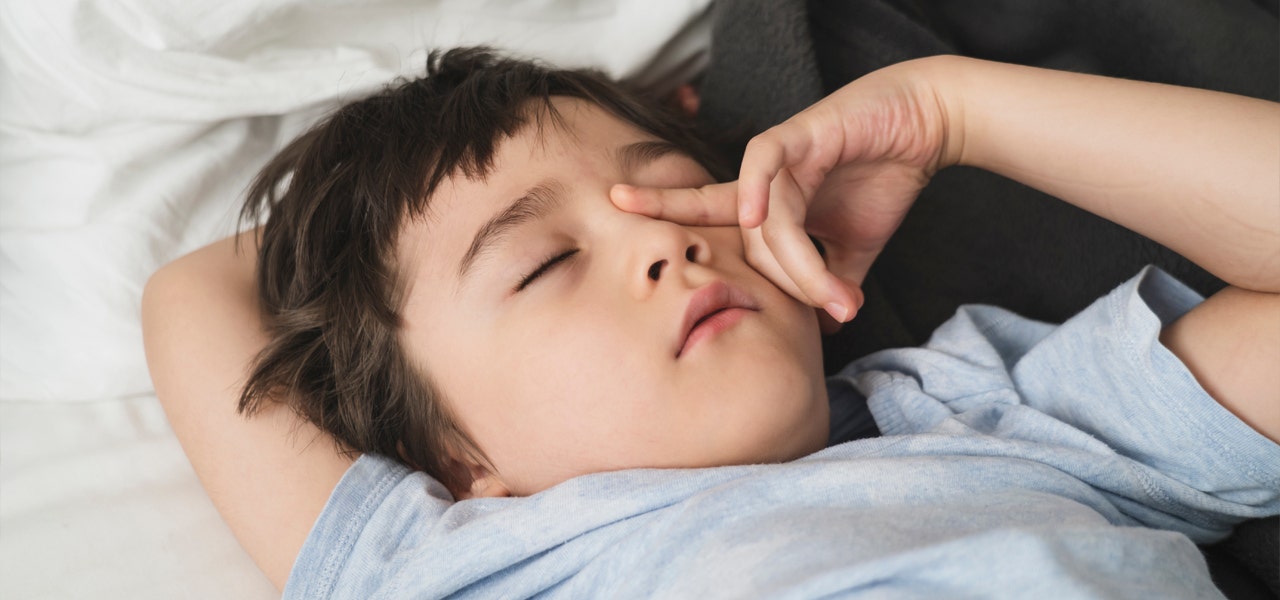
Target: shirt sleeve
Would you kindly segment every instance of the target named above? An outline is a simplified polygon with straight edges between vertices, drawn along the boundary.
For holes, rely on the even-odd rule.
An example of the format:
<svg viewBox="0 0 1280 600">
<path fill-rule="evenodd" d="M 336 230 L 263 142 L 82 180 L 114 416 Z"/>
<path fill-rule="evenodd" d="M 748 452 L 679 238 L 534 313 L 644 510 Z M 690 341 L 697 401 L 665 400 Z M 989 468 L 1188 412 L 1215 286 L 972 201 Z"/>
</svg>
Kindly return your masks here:
<svg viewBox="0 0 1280 600">
<path fill-rule="evenodd" d="M 388 582 L 394 579 L 404 561 L 396 557 L 410 557 L 424 537 L 421 530 L 432 525 L 453 502 L 446 488 L 424 473 L 412 471 L 388 458 L 364 453 L 348 470 L 336 486 L 298 555 L 283 593 L 284 599 L 367 598 L 377 597 Z"/>
<path fill-rule="evenodd" d="M 883 351 L 849 365 L 845 372 L 864 395 L 881 431 L 887 435 L 932 434 L 987 436 L 1091 453 L 1099 457 L 1096 469 L 1122 467 L 1143 493 L 1112 499 L 1122 511 L 1148 526 L 1181 530 L 1201 542 L 1223 535 L 1238 521 L 1274 514 L 1280 504 L 1280 448 L 1222 407 L 1199 384 L 1182 362 L 1158 341 L 1161 329 L 1203 301 L 1196 293 L 1158 269 L 1150 266 L 1060 326 L 1033 321 L 992 306 L 966 306 L 936 331 L 923 348 Z M 1089 465 L 1076 465 L 1082 479 L 1090 480 Z"/>
<path fill-rule="evenodd" d="M 1137 276 L 1064 325 L 1024 355 L 1012 371 L 1015 383 L 1032 406 L 1108 444 L 1114 451 L 1224 500 L 1248 504 L 1273 496 L 1280 487 L 1280 455 L 1275 444 L 1227 410 L 1202 387 L 1182 361 L 1159 341 L 1160 331 L 1202 301 L 1198 294 L 1162 271 L 1149 266 Z"/>
</svg>

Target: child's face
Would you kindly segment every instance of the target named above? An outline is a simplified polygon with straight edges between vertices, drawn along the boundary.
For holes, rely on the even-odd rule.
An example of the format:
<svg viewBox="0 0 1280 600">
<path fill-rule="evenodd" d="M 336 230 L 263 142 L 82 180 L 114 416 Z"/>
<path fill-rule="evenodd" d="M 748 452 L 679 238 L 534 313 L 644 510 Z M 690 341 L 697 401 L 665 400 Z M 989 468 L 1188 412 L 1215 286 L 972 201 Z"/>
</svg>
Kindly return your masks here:
<svg viewBox="0 0 1280 600">
<path fill-rule="evenodd" d="M 497 468 L 490 481 L 514 495 L 531 494 L 581 474 L 626 468 L 710 466 L 791 460 L 824 447 L 829 425 L 816 313 L 777 288 L 745 262 L 739 229 L 686 227 L 620 211 L 609 200 L 610 187 L 618 183 L 664 187 L 697 186 L 712 182 L 707 172 L 686 155 L 635 152 L 637 142 L 657 142 L 655 138 L 584 101 L 556 98 L 565 126 L 528 127 L 499 147 L 492 170 L 483 181 L 455 175 L 434 193 L 427 216 L 408 224 L 397 248 L 409 283 L 405 338 L 410 355 L 428 372 L 462 426 Z M 730 304 L 746 306 L 718 313 L 686 340 L 685 318 L 696 295 L 716 282 L 738 290 Z M 535 187 L 534 200 L 515 214 L 530 217 L 496 234 L 487 225 Z M 482 228 L 491 232 L 463 275 L 461 265 Z M 563 258 L 517 291 L 521 281 L 555 256 Z"/>
</svg>

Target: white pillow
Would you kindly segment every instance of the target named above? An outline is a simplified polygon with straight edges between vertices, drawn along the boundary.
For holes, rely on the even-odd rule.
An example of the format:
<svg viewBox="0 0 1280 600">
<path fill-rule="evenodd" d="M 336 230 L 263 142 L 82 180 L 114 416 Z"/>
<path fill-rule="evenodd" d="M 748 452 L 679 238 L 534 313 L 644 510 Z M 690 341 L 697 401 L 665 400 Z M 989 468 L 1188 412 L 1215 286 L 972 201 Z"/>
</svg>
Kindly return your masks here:
<svg viewBox="0 0 1280 600">
<path fill-rule="evenodd" d="M 131 1 L 45 0 L 0 3 L 0 378 L 0 400 L 77 400 L 134 396 L 151 391 L 142 351 L 138 307 L 144 281 L 160 264 L 235 231 L 234 214 L 246 182 L 274 151 L 327 109 L 372 90 L 396 77 L 421 74 L 428 49 L 485 43 L 566 66 L 597 65 L 618 78 L 636 75 L 659 54 L 673 68 L 686 67 L 705 44 L 667 44 L 705 14 L 710 0 L 654 3 L 648 0 L 581 1 L 385 0 Z"/>
</svg>

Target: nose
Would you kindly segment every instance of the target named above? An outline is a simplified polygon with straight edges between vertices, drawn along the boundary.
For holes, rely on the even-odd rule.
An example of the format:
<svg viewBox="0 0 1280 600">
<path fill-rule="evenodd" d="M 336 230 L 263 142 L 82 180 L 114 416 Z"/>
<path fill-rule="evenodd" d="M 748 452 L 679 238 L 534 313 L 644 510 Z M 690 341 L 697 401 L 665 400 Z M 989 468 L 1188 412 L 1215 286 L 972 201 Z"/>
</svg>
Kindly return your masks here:
<svg viewBox="0 0 1280 600">
<path fill-rule="evenodd" d="M 627 268 L 630 285 L 638 297 L 647 296 L 663 282 L 675 278 L 682 278 L 689 265 L 709 263 L 711 256 L 711 247 L 706 239 L 690 228 L 673 223 L 631 214 L 636 219 L 631 232 L 629 264 Z"/>
</svg>

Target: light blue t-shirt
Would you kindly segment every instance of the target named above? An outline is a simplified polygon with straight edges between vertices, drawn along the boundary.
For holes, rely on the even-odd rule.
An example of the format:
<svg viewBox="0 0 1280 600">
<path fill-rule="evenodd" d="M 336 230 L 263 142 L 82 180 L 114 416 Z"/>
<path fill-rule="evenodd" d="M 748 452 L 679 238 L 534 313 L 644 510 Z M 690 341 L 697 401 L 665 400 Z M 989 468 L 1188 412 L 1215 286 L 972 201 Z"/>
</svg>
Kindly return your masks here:
<svg viewBox="0 0 1280 600">
<path fill-rule="evenodd" d="M 530 497 L 454 501 L 440 483 L 377 456 L 362 456 L 342 478 L 302 549 L 285 590 L 285 598 L 613 598 L 799 598 L 832 597 L 1190 598 L 1219 597 L 1195 543 L 1218 541 L 1239 521 L 1280 513 L 1280 449 L 1209 398 L 1180 361 L 1157 341 L 1160 329 L 1201 301 L 1197 294 L 1150 267 L 1061 326 L 1038 323 L 989 306 L 964 306 L 921 348 L 884 351 L 861 359 L 828 381 L 833 395 L 836 434 L 854 438 L 872 433 L 862 401 L 882 435 L 848 441 L 790 463 L 697 469 L 633 470 L 582 476 Z"/>
</svg>

